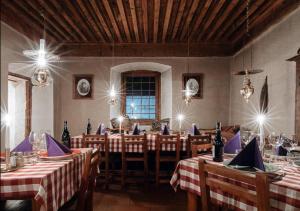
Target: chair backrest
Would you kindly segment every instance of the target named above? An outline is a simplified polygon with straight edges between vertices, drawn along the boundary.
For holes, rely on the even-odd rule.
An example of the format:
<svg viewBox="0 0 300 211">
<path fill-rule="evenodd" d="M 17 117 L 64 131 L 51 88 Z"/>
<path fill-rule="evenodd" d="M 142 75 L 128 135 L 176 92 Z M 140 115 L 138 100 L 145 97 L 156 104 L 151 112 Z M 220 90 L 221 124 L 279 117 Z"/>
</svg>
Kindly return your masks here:
<svg viewBox="0 0 300 211">
<path fill-rule="evenodd" d="M 130 146 L 136 149 L 137 151 L 135 152 L 139 152 L 139 150 L 137 150 L 141 147 L 142 148 L 142 152 L 145 153 L 147 150 L 147 136 L 146 134 L 142 135 L 126 135 L 122 134 L 121 136 L 122 140 L 122 153 L 124 153 L 129 152 L 129 148 Z"/>
<path fill-rule="evenodd" d="M 210 151 L 212 147 L 211 136 L 207 135 L 193 135 L 193 136 L 189 134 L 188 137 L 188 146 L 189 144 L 188 153 L 189 158 L 190 156 L 194 157 L 198 155 L 198 152 L 205 152 Z M 191 151 L 191 154 L 190 153 Z"/>
<path fill-rule="evenodd" d="M 83 138 L 83 147 L 85 148 L 89 147 L 94 148 L 100 148 L 100 151 L 108 151 L 108 135 L 106 132 L 104 135 L 92 134 L 86 135 L 88 134 L 82 134 Z"/>
<path fill-rule="evenodd" d="M 84 170 L 81 181 L 80 189 L 78 195 L 77 203 L 76 207 L 76 211 L 86 210 L 87 211 L 92 211 L 93 209 L 93 195 L 96 177 L 98 172 L 97 172 L 100 160 L 100 156 L 99 147 L 97 149 L 92 152 L 90 152 L 87 154 L 85 163 Z"/>
<path fill-rule="evenodd" d="M 172 135 L 164 135 L 158 134 L 157 136 L 156 143 L 155 148 L 156 146 L 156 152 L 158 153 L 161 151 L 175 151 L 176 153 L 176 160 L 178 160 L 179 162 L 180 156 L 180 148 L 181 144 L 180 139 L 180 134 Z"/>
<path fill-rule="evenodd" d="M 206 161 L 200 158 L 199 163 L 199 174 L 201 194 L 202 206 L 202 210 L 206 211 L 210 210 L 211 205 L 210 194 L 210 190 L 216 189 L 223 192 L 231 195 L 235 197 L 249 201 L 253 203 L 258 207 L 258 211 L 263 211 L 270 210 L 269 199 L 269 184 L 270 182 L 266 173 L 262 172 L 257 172 L 254 174 L 244 172 L 237 170 L 226 168 L 226 167 L 213 164 L 206 163 Z M 227 180 L 226 181 L 221 179 L 223 177 L 228 178 L 246 184 L 242 186 L 231 182 Z M 249 187 L 252 187 L 256 190 L 254 191 L 249 190 Z M 221 178 L 215 178 L 219 176 Z M 212 173 L 214 177 L 211 176 Z"/>
</svg>

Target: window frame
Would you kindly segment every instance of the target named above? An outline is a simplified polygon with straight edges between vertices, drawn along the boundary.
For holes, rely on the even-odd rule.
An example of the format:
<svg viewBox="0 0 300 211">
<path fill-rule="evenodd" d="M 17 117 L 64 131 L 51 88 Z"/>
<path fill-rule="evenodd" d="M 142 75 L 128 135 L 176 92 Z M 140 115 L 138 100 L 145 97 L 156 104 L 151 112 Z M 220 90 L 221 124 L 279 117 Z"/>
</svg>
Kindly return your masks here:
<svg viewBox="0 0 300 211">
<path fill-rule="evenodd" d="M 156 109 L 155 115 L 155 119 L 131 119 L 133 122 L 138 123 L 145 125 L 150 125 L 154 120 L 159 121 L 160 119 L 161 104 L 160 101 L 161 89 L 160 87 L 161 73 L 156 71 L 138 70 L 134 71 L 129 71 L 121 73 L 121 82 L 122 86 L 121 97 L 121 112 L 122 114 L 126 114 L 126 81 L 127 77 L 155 77 L 155 85 L 156 83 L 155 90 L 155 102 L 156 100 L 155 107 L 155 111 Z"/>
</svg>

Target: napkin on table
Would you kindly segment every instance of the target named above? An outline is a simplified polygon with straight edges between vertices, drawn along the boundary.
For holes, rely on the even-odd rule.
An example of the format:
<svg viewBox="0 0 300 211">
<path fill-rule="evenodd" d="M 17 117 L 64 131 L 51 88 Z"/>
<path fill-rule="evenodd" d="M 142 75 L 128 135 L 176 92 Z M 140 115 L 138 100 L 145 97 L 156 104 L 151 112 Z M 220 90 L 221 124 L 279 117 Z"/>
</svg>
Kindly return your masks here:
<svg viewBox="0 0 300 211">
<path fill-rule="evenodd" d="M 241 148 L 240 131 L 238 132 L 228 141 L 226 143 L 224 147 L 224 152 L 226 153 L 230 153 L 232 154 L 236 153 L 236 150 L 240 150 Z"/>
<path fill-rule="evenodd" d="M 16 152 L 32 152 L 32 145 L 29 140 L 33 140 L 34 138 L 34 133 L 35 132 L 31 131 L 28 137 L 27 137 L 18 145 L 11 151 Z"/>
<path fill-rule="evenodd" d="M 254 167 L 263 171 L 265 171 L 265 167 L 263 163 L 263 161 L 256 138 L 253 138 L 239 154 L 235 156 L 229 164 L 230 165 L 248 166 L 252 168 Z"/>
<path fill-rule="evenodd" d="M 137 125 L 136 123 L 133 131 L 133 135 L 140 135 L 140 131 L 138 127 L 138 123 Z"/>
<path fill-rule="evenodd" d="M 97 135 L 104 135 L 106 131 L 105 127 L 103 123 L 102 123 L 100 124 L 99 125 L 99 126 L 96 132 Z"/>
<path fill-rule="evenodd" d="M 167 125 L 165 125 L 163 130 L 162 135 L 170 135 L 170 133 Z"/>
<path fill-rule="evenodd" d="M 195 135 L 201 135 L 200 132 L 197 127 L 196 124 L 191 125 L 193 126 L 192 131 L 193 131 L 192 134 Z"/>
<path fill-rule="evenodd" d="M 57 141 L 52 137 L 48 134 L 45 134 L 46 143 L 47 147 L 48 156 L 63 156 L 63 155 L 72 153 L 72 151 L 67 147 Z"/>
<path fill-rule="evenodd" d="M 288 149 L 286 149 L 281 145 L 277 146 L 276 147 L 275 152 L 276 150 L 276 155 L 281 156 L 286 156 L 288 151 L 286 150 Z"/>
</svg>

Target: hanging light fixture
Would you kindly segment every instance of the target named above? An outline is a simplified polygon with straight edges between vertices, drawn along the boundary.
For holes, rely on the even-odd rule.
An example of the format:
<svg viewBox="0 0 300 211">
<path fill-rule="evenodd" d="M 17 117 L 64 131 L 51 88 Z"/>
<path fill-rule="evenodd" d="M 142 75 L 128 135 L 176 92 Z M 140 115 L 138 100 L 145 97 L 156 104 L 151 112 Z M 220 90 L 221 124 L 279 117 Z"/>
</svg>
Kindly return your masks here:
<svg viewBox="0 0 300 211">
<path fill-rule="evenodd" d="M 109 91 L 109 98 L 108 103 L 113 106 L 116 105 L 117 105 L 118 101 L 118 98 L 117 93 L 115 89 L 114 84 L 112 84 Z M 114 34 L 112 34 L 113 38 L 112 36 L 113 41 L 112 48 L 112 62 L 111 66 L 115 65 L 114 64 Z"/>
<path fill-rule="evenodd" d="M 254 91 L 254 88 L 252 84 L 251 85 L 250 74 L 256 74 L 264 71 L 260 69 L 253 69 L 252 66 L 253 62 L 252 61 L 253 54 L 252 52 L 253 46 L 251 46 L 251 69 L 244 68 L 244 54 L 243 57 L 243 70 L 238 72 L 234 73 L 234 75 L 244 75 L 243 87 L 240 89 L 240 93 L 247 103 L 249 102 L 249 98 L 253 95 Z M 249 33 L 249 0 L 247 1 L 246 14 L 246 36 L 250 36 Z"/>
<path fill-rule="evenodd" d="M 24 50 L 23 53 L 25 56 L 33 60 L 34 62 L 34 71 L 31 80 L 33 86 L 43 87 L 48 86 L 51 82 L 52 80 L 51 75 L 49 69 L 49 64 L 52 62 L 56 62 L 59 60 L 59 56 L 53 54 L 49 52 L 47 52 L 46 47 L 45 35 L 46 35 L 45 17 L 43 13 L 41 13 L 41 15 L 43 19 L 44 28 L 43 29 L 43 39 L 40 39 L 39 48 L 38 50 Z"/>
<path fill-rule="evenodd" d="M 184 99 L 185 103 L 187 106 L 192 102 L 192 97 L 197 93 L 194 93 L 194 91 L 190 89 L 190 87 L 186 84 L 188 83 L 185 83 L 185 87 L 184 87 L 185 89 L 183 91 L 184 95 Z M 188 55 L 186 61 L 187 70 L 187 74 L 189 74 L 189 25 L 188 28 Z"/>
<path fill-rule="evenodd" d="M 247 68 L 245 71 L 244 81 L 243 82 L 243 86 L 240 90 L 240 93 L 243 97 L 248 104 L 249 98 L 253 95 L 254 91 L 254 87 L 251 84 L 251 82 L 249 76 Z"/>
</svg>

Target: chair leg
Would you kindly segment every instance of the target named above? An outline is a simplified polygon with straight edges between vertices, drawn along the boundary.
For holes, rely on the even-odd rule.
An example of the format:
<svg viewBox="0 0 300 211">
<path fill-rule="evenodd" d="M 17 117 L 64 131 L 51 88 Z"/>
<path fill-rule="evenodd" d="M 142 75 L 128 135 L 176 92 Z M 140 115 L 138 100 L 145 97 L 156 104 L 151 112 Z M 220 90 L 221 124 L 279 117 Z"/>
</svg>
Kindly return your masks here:
<svg viewBox="0 0 300 211">
<path fill-rule="evenodd" d="M 159 184 L 159 177 L 160 163 L 158 159 L 156 162 L 156 185 L 158 188 Z"/>
<path fill-rule="evenodd" d="M 105 189 L 109 188 L 108 187 L 109 181 L 109 163 L 107 158 L 105 161 Z"/>
</svg>

